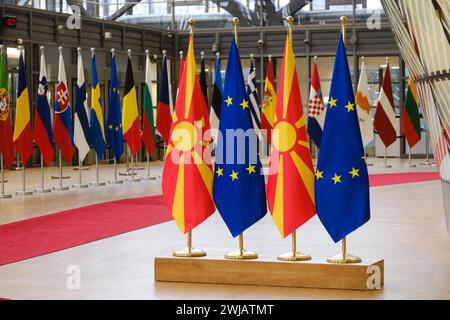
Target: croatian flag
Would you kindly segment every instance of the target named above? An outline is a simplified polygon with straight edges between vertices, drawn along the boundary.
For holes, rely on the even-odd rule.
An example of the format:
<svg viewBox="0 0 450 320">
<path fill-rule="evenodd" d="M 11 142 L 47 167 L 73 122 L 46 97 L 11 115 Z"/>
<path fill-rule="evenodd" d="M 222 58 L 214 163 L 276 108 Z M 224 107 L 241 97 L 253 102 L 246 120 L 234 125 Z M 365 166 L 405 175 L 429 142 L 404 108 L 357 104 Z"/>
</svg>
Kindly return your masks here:
<svg viewBox="0 0 450 320">
<path fill-rule="evenodd" d="M 55 111 L 53 127 L 53 133 L 54 139 L 61 151 L 63 157 L 66 162 L 71 163 L 75 151 L 74 146 L 72 121 L 70 105 L 70 100 L 65 71 L 64 62 L 62 54 L 62 46 L 59 49 L 59 67 L 55 101 Z"/>
<path fill-rule="evenodd" d="M 320 146 L 326 111 L 323 101 L 322 93 L 321 88 L 319 76 L 316 63 L 314 63 L 311 84 L 309 104 L 308 111 L 308 134 L 319 149 Z"/>
</svg>

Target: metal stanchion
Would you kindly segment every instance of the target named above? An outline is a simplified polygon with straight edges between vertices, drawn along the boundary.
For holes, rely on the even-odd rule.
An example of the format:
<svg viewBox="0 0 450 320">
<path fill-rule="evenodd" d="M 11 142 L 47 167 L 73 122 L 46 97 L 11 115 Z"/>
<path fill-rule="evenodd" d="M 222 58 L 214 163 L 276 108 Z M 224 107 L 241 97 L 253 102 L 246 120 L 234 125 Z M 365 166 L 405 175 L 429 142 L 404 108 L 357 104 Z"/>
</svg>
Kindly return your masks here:
<svg viewBox="0 0 450 320">
<path fill-rule="evenodd" d="M 3 154 L 0 154 L 1 172 L 1 186 L 0 199 L 5 199 L 10 198 L 13 196 L 10 194 L 5 194 L 5 188 L 4 183 L 5 185 L 4 169 L 3 158 Z"/>
<path fill-rule="evenodd" d="M 114 176 L 113 180 L 108 181 L 108 183 L 113 184 L 122 184 L 123 182 L 123 180 L 118 180 L 117 177 L 118 174 L 117 169 L 117 162 L 114 156 L 114 167 L 113 165 L 114 171 Z"/>
<path fill-rule="evenodd" d="M 105 186 L 106 184 L 107 183 L 103 182 L 100 181 L 99 172 L 98 156 L 96 153 L 96 165 L 95 163 L 96 169 L 96 181 L 89 183 L 90 186 Z"/>
<path fill-rule="evenodd" d="M 436 165 L 433 161 L 433 164 L 430 160 L 429 143 L 430 137 L 429 132 L 427 129 L 426 140 L 426 161 L 420 163 L 420 166 L 432 166 Z"/>
<path fill-rule="evenodd" d="M 72 187 L 75 188 L 87 188 L 88 186 L 87 184 L 83 184 L 82 181 L 82 162 L 79 158 L 78 173 L 78 184 L 73 184 Z"/>
<path fill-rule="evenodd" d="M 16 157 L 16 167 L 14 168 L 17 172 L 18 171 L 22 170 L 22 166 L 20 166 L 20 162 L 19 155 L 17 152 Z"/>
<path fill-rule="evenodd" d="M 131 176 L 125 180 L 128 182 L 136 182 L 140 181 L 140 178 L 135 178 L 136 173 L 133 171 L 135 170 L 134 163 L 134 157 L 135 156 L 131 155 Z"/>
<path fill-rule="evenodd" d="M 151 176 L 150 171 L 150 156 L 148 152 L 146 152 L 147 158 L 147 176 L 146 176 L 141 179 L 146 180 L 156 180 L 156 177 L 155 176 Z"/>
<path fill-rule="evenodd" d="M 44 162 L 42 154 L 41 155 L 40 159 L 41 173 L 41 183 L 40 187 L 36 188 L 35 188 L 34 192 L 37 193 L 47 193 L 51 192 L 51 189 L 47 188 L 45 188 L 45 175 L 44 166 Z"/>
<path fill-rule="evenodd" d="M 387 148 L 385 145 L 384 150 L 384 164 L 379 166 L 382 168 L 391 168 L 392 166 L 387 163 Z"/>
<path fill-rule="evenodd" d="M 19 190 L 14 193 L 17 195 L 25 196 L 27 195 L 31 195 L 34 193 L 31 191 L 27 191 L 26 188 L 26 181 L 25 170 L 25 166 L 26 165 L 22 164 L 22 190 Z M 18 159 L 19 161 L 19 156 Z"/>
<path fill-rule="evenodd" d="M 63 175 L 62 161 L 62 157 L 61 150 L 59 150 L 59 185 L 52 188 L 55 191 L 65 191 L 69 189 L 69 187 L 65 186 L 62 185 Z"/>
<path fill-rule="evenodd" d="M 416 165 L 414 164 L 412 164 L 412 149 L 410 146 L 408 156 L 408 164 L 404 166 L 410 168 L 416 167 Z"/>
<path fill-rule="evenodd" d="M 132 174 L 132 173 L 128 171 L 130 171 L 129 162 L 128 152 L 128 148 L 125 148 L 126 165 L 125 172 L 120 172 L 119 175 L 124 176 L 131 176 Z M 135 174 L 134 172 L 133 174 Z"/>
</svg>

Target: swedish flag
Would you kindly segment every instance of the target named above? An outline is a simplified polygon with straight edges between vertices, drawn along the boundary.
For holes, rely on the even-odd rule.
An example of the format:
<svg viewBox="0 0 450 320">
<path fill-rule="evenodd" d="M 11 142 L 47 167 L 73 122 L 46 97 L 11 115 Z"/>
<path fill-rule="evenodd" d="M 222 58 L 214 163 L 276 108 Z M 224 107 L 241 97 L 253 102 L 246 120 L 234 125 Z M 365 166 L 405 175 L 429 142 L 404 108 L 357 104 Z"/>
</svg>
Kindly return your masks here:
<svg viewBox="0 0 450 320">
<path fill-rule="evenodd" d="M 264 177 L 261 173 L 261 165 L 257 151 L 257 145 L 258 139 L 253 127 L 249 99 L 246 93 L 241 64 L 238 50 L 234 37 L 230 49 L 226 71 L 220 116 L 219 135 L 216 150 L 216 158 L 213 187 L 213 194 L 215 203 L 218 210 L 230 231 L 233 237 L 237 236 L 264 216 L 267 212 L 265 190 Z"/>
<path fill-rule="evenodd" d="M 370 219 L 369 186 L 368 175 L 364 150 L 360 130 L 345 47 L 341 36 L 337 50 L 330 92 L 316 173 L 316 182 L 315 180 L 317 214 L 333 240 L 337 242 L 358 228 Z"/>
</svg>

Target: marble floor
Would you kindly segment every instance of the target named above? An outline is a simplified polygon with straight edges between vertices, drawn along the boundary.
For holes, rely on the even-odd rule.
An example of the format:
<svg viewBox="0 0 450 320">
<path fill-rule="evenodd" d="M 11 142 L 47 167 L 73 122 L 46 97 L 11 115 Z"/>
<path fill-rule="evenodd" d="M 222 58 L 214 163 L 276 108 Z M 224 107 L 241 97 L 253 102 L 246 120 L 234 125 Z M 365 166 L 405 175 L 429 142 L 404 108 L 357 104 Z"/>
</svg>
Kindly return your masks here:
<svg viewBox="0 0 450 320">
<path fill-rule="evenodd" d="M 440 181 L 376 187 L 371 188 L 371 203 L 372 219 L 348 238 L 347 245 L 350 252 L 365 258 L 385 258 L 385 285 L 383 290 L 368 292 L 357 291 L 221 285 L 166 283 L 155 283 L 153 279 L 153 257 L 170 254 L 172 250 L 183 246 L 185 241 L 173 221 L 123 234 L 62 251 L 34 258 L 0 267 L 0 297 L 15 299 L 254 299 L 450 299 L 450 237 L 446 230 Z M 145 181 L 80 189 L 27 196 L 14 196 L 10 199 L 0 199 L 0 224 L 21 220 L 63 210 L 100 202 L 146 195 L 161 194 L 161 179 L 153 181 Z M 290 239 L 282 240 L 269 214 L 245 233 L 245 246 L 264 256 L 272 257 L 289 250 Z M 221 254 L 237 246 L 237 239 L 232 239 L 219 215 L 215 214 L 196 229 L 193 236 L 194 245 L 203 248 L 208 252 Z M 316 216 L 298 230 L 298 247 L 317 258 L 325 258 L 339 251 L 339 244 L 334 244 Z M 431 166 L 425 167 L 405 168 L 406 160 L 388 159 L 394 168 L 385 169 L 375 166 L 382 163 L 382 159 L 369 159 L 375 165 L 368 168 L 371 173 L 391 172 L 436 171 L 436 167 Z M 21 172 L 6 171 L 6 192 L 13 193 L 21 188 Z M 70 276 L 67 271 L 72 266 L 79 268 L 81 275 L 81 288 L 73 290 L 68 288 L 67 283 Z M 40 169 L 28 169 L 27 174 L 27 188 L 33 189 L 40 184 Z M 63 184 L 69 186 L 77 182 L 78 172 L 67 166 L 63 171 L 70 179 L 64 179 Z M 45 170 L 46 184 L 51 188 L 59 183 L 50 176 L 58 174 L 58 168 L 49 168 Z M 110 180 L 113 174 L 112 167 L 101 165 L 100 170 L 101 180 Z M 82 171 L 84 182 L 95 180 L 95 167 Z M 153 175 L 161 174 L 162 162 L 152 162 L 151 171 Z M 146 170 L 137 170 L 138 176 L 146 176 Z M 122 164 L 118 171 L 125 171 Z M 417 164 L 424 160 L 414 159 Z"/>
</svg>

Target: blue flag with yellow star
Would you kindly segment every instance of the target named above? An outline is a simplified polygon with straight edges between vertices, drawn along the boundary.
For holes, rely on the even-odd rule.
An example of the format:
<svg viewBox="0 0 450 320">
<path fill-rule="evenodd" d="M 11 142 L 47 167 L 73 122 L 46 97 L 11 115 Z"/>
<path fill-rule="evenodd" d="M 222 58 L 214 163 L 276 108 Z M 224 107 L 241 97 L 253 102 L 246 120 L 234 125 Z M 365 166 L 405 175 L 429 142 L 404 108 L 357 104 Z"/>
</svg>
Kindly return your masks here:
<svg viewBox="0 0 450 320">
<path fill-rule="evenodd" d="M 246 93 L 245 86 L 238 49 L 233 37 L 229 54 L 222 98 L 218 139 L 217 143 L 213 187 L 213 196 L 217 208 L 233 237 L 238 236 L 264 216 L 267 212 L 264 179 L 258 154 L 258 138 L 253 126 L 249 99 Z"/>
<path fill-rule="evenodd" d="M 367 167 L 365 161 L 365 157 L 356 109 L 350 73 L 344 44 L 341 36 L 337 50 L 328 103 L 317 167 L 315 185 L 317 214 L 333 240 L 337 242 L 361 226 L 370 219 L 369 186 Z"/>
<path fill-rule="evenodd" d="M 115 54 L 112 55 L 109 98 L 108 115 L 106 125 L 106 137 L 109 144 L 111 148 L 116 161 L 118 161 L 122 155 L 124 150 L 124 144 L 121 121 L 122 116 L 121 111 L 119 89 L 117 73 L 116 60 Z"/>
</svg>

